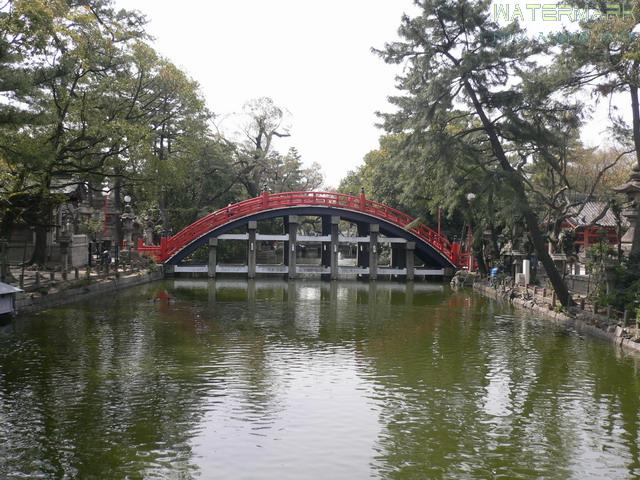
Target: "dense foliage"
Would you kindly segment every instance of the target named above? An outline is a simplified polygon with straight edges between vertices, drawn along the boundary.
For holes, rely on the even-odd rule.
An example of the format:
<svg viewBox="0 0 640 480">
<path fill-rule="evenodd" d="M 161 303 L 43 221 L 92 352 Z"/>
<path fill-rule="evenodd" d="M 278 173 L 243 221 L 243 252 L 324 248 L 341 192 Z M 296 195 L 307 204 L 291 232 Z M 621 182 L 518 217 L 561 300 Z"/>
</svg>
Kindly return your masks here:
<svg viewBox="0 0 640 480">
<path fill-rule="evenodd" d="M 398 95 L 390 99 L 396 108 L 395 113 L 381 115 L 387 135 L 380 139 L 380 148 L 367 155 L 364 165 L 344 179 L 340 189 L 348 192 L 361 183 L 378 199 L 402 206 L 432 224 L 438 208 L 444 208 L 450 220 L 473 225 L 474 248 L 481 269 L 486 258 L 496 257 L 500 242 L 538 255 L 561 301 L 567 306 L 571 301 L 561 275 L 547 251 L 547 241 L 559 252 L 563 250 L 561 227 L 566 218 L 580 213 L 588 201 L 598 200 L 619 205 L 610 187 L 627 180 L 632 162 L 628 154 L 638 151 L 631 139 L 636 120 L 636 104 L 632 102 L 634 127 L 627 127 L 619 114 L 612 110 L 610 126 L 614 132 L 611 144 L 597 150 L 583 147 L 580 134 L 597 98 L 630 90 L 633 99 L 638 77 L 637 37 L 632 33 L 637 23 L 632 18 L 616 19 L 610 15 L 592 16 L 580 26 L 589 36 L 571 35 L 536 38 L 528 34 L 516 20 L 502 25 L 491 19 L 490 1 L 417 0 L 418 15 L 404 17 L 399 30 L 400 40 L 386 45 L 378 54 L 388 63 L 402 64 L 404 73 L 398 77 Z M 623 43 L 604 34 L 609 30 L 625 36 Z M 638 5 L 625 6 L 631 12 Z"/>
<path fill-rule="evenodd" d="M 17 224 L 32 226 L 37 236 L 33 262 L 44 263 L 47 231 L 58 224 L 53 212 L 68 199 L 67 193 L 75 187 L 94 197 L 110 192 L 118 210 L 126 194 L 132 197 L 136 211 L 163 232 L 176 231 L 211 210 L 248 196 L 256 196 L 263 187 L 275 190 L 316 188 L 323 181 L 317 165 L 306 170 L 295 148 L 283 155 L 274 148 L 272 138 L 284 135 L 278 131 L 282 112 L 268 97 L 249 101 L 245 109 L 247 141 L 230 141 L 212 129 L 214 116 L 208 109 L 195 81 L 149 46 L 144 17 L 140 13 L 115 9 L 112 0 L 9 0 L 0 7 L 0 235 L 8 239 Z"/>
</svg>

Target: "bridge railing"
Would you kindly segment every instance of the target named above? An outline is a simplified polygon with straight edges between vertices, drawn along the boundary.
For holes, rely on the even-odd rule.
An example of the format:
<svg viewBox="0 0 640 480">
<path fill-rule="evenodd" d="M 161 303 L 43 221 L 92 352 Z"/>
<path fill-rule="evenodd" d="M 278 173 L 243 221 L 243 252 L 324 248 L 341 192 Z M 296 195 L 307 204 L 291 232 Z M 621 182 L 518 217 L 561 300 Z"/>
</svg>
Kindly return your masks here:
<svg viewBox="0 0 640 480">
<path fill-rule="evenodd" d="M 430 244 L 454 264 L 459 264 L 458 254 L 456 249 L 447 238 L 425 225 L 416 222 L 414 218 L 392 207 L 367 199 L 363 193 L 358 196 L 332 192 L 287 192 L 274 194 L 264 193 L 260 196 L 229 205 L 201 218 L 171 237 L 163 238 L 160 246 L 145 246 L 139 243 L 139 251 L 153 255 L 160 261 L 164 261 L 170 258 L 191 243 L 214 229 L 232 221 L 263 211 L 292 207 L 307 206 L 319 206 L 334 207 L 366 213 L 384 220 L 405 229 Z"/>
</svg>

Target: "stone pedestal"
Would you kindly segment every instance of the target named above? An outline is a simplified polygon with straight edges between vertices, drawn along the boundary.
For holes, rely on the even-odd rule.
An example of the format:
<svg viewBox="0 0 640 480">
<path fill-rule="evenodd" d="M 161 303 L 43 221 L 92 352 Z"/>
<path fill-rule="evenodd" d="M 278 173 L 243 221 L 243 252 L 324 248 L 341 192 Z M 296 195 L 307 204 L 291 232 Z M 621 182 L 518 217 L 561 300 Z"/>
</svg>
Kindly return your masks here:
<svg viewBox="0 0 640 480">
<path fill-rule="evenodd" d="M 529 285 L 531 283 L 530 280 L 531 271 L 530 264 L 530 260 L 525 258 L 522 262 L 522 269 L 524 276 L 525 285 Z"/>
</svg>

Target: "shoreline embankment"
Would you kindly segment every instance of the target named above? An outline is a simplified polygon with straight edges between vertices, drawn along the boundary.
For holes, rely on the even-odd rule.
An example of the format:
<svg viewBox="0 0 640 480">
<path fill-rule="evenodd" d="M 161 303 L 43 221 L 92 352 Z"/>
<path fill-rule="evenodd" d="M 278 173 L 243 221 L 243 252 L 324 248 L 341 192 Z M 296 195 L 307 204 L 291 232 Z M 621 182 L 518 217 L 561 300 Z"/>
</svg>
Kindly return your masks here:
<svg viewBox="0 0 640 480">
<path fill-rule="evenodd" d="M 508 302 L 518 309 L 531 312 L 557 324 L 572 328 L 578 332 L 587 334 L 613 343 L 621 348 L 630 352 L 640 353 L 640 339 L 630 333 L 631 329 L 623 326 L 618 323 L 611 323 L 612 320 L 604 316 L 585 311 L 574 309 L 569 313 L 550 309 L 548 304 L 539 304 L 532 300 L 512 295 L 512 291 L 508 290 L 503 291 L 477 280 L 473 285 L 473 290 L 483 295 L 496 300 Z"/>
<path fill-rule="evenodd" d="M 108 277 L 91 283 L 78 286 L 71 285 L 56 292 L 38 296 L 27 294 L 22 294 L 16 298 L 15 304 L 16 308 L 16 317 L 20 317 L 23 314 L 32 313 L 85 300 L 99 295 L 111 293 L 119 291 L 136 286 L 160 280 L 164 278 L 163 272 L 160 270 L 152 272 L 138 272 L 126 275 Z"/>
</svg>

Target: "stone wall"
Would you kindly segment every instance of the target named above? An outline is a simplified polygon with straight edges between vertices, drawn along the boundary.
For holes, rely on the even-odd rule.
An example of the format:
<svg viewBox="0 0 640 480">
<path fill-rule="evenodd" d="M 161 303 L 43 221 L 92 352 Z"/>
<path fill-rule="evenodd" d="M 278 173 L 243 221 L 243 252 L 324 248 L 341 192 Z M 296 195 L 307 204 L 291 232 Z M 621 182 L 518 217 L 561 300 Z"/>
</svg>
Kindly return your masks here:
<svg viewBox="0 0 640 480">
<path fill-rule="evenodd" d="M 16 300 L 16 310 L 18 314 L 23 313 L 29 313 L 59 306 L 79 301 L 98 295 L 102 295 L 138 285 L 149 283 L 154 281 L 161 280 L 164 276 L 162 271 L 148 273 L 139 273 L 128 277 L 112 278 L 100 281 L 86 286 L 66 289 L 56 293 L 33 298 L 27 294 L 20 294 Z"/>
</svg>

